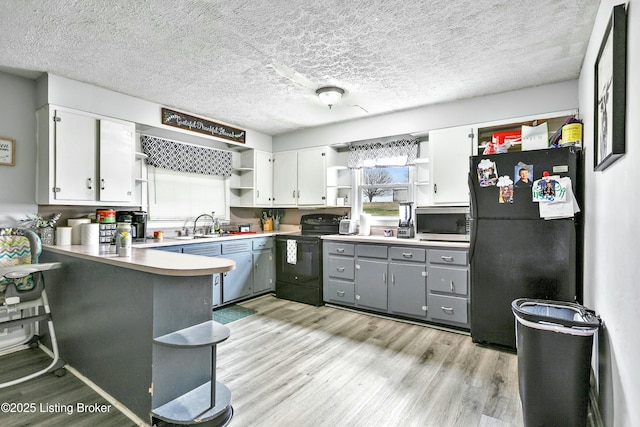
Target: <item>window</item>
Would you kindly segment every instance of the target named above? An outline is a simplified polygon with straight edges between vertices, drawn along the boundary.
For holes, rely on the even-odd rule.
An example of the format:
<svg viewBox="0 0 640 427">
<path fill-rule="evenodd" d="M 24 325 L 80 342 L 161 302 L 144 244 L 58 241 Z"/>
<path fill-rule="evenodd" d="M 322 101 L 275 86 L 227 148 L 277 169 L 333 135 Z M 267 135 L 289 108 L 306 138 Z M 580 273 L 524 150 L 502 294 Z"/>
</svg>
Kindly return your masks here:
<svg viewBox="0 0 640 427">
<path fill-rule="evenodd" d="M 366 167 L 359 170 L 359 182 L 358 191 L 360 199 L 361 212 L 370 214 L 377 217 L 382 217 L 387 219 L 398 218 L 399 212 L 399 203 L 404 202 L 411 201 L 412 197 L 410 184 L 411 180 L 411 168 L 408 166 L 396 167 L 398 166 L 389 166 L 387 167 Z"/>
<path fill-rule="evenodd" d="M 188 218 L 192 219 L 201 214 L 215 211 L 215 215 L 220 218 L 228 218 L 228 196 L 224 177 L 174 171 L 149 166 L 148 172 L 149 180 L 149 220 L 156 221 L 183 221 Z"/>
</svg>

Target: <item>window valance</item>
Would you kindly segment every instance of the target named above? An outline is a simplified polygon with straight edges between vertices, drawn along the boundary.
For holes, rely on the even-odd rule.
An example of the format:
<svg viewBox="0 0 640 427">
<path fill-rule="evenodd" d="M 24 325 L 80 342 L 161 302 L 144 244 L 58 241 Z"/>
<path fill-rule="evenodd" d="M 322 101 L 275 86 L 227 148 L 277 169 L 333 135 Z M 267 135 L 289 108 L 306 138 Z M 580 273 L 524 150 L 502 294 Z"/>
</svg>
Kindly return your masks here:
<svg viewBox="0 0 640 427">
<path fill-rule="evenodd" d="M 141 140 L 142 151 L 148 155 L 147 164 L 155 167 L 182 172 L 196 173 L 206 175 L 214 175 L 227 177 L 231 176 L 232 170 L 232 153 L 228 151 L 181 143 L 157 137 L 142 135 Z"/>
<path fill-rule="evenodd" d="M 380 166 L 405 166 L 414 164 L 419 155 L 419 141 L 416 139 L 403 139 L 384 143 L 381 142 L 350 145 L 348 165 L 349 168 L 356 168 Z"/>
</svg>

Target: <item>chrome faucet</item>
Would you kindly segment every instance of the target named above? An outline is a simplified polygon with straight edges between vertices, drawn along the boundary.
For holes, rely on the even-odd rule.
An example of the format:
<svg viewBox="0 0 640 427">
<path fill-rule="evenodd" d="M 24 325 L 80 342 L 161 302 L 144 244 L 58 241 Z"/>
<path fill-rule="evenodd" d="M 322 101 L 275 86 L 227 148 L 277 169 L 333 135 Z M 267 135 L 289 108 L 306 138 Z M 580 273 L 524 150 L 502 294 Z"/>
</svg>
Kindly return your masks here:
<svg viewBox="0 0 640 427">
<path fill-rule="evenodd" d="M 196 234 L 197 224 L 198 220 L 203 217 L 209 217 L 211 221 L 212 226 L 214 222 L 214 219 L 212 215 L 208 214 L 201 214 L 195 219 L 193 228 L 193 232 L 194 236 Z M 210 234 L 211 232 L 211 226 L 208 226 L 208 230 L 206 226 L 203 234 Z"/>
<path fill-rule="evenodd" d="M 185 236 L 189 236 L 189 229 L 187 228 L 187 224 L 189 220 L 189 219 L 187 216 L 183 225 L 182 230 L 183 231 Z M 178 235 L 180 235 L 180 232 L 178 232 Z"/>
</svg>

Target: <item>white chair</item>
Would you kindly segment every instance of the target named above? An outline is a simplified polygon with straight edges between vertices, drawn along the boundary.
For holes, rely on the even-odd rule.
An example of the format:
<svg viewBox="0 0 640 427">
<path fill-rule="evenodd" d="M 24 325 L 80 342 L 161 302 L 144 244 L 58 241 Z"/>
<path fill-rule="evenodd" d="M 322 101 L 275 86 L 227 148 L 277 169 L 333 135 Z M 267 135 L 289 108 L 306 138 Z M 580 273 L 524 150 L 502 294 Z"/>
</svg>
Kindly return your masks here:
<svg viewBox="0 0 640 427">
<path fill-rule="evenodd" d="M 4 383 L 0 383 L 0 388 L 8 387 L 28 380 L 52 371 L 57 376 L 65 375 L 64 363 L 59 356 L 57 341 L 44 284 L 43 271 L 61 268 L 61 263 L 38 263 L 42 247 L 40 239 L 33 231 L 26 229 L 5 229 L 0 231 L 0 333 L 5 332 L 5 337 L 14 332 L 21 332 L 25 338 L 18 342 L 7 340 L 7 344 L 3 347 L 0 341 L 0 354 L 16 351 L 25 346 L 34 348 L 39 346 L 38 323 L 42 321 L 47 322 L 53 355 L 53 360 L 47 367 L 38 371 Z"/>
</svg>

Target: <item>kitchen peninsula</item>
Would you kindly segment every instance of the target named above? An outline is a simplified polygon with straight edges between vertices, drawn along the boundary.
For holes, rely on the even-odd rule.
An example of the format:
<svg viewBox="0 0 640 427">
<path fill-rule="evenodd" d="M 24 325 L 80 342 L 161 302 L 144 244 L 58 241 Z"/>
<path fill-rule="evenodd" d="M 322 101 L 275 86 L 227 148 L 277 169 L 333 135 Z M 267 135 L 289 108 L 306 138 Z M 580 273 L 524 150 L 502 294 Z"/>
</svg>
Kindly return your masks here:
<svg viewBox="0 0 640 427">
<path fill-rule="evenodd" d="M 149 423 L 154 410 L 206 384 L 211 379 L 212 355 L 211 346 L 181 347 L 163 345 L 157 338 L 198 325 L 205 325 L 211 321 L 212 291 L 212 276 L 233 270 L 235 266 L 233 260 L 134 248 L 131 257 L 120 257 L 97 246 L 45 246 L 41 258 L 43 262 L 62 262 L 62 268 L 47 275 L 47 291 L 51 304 L 61 357 L 69 364 L 120 402 L 141 419 Z M 224 410 L 230 411 L 230 394 L 222 396 L 228 401 Z"/>
</svg>

